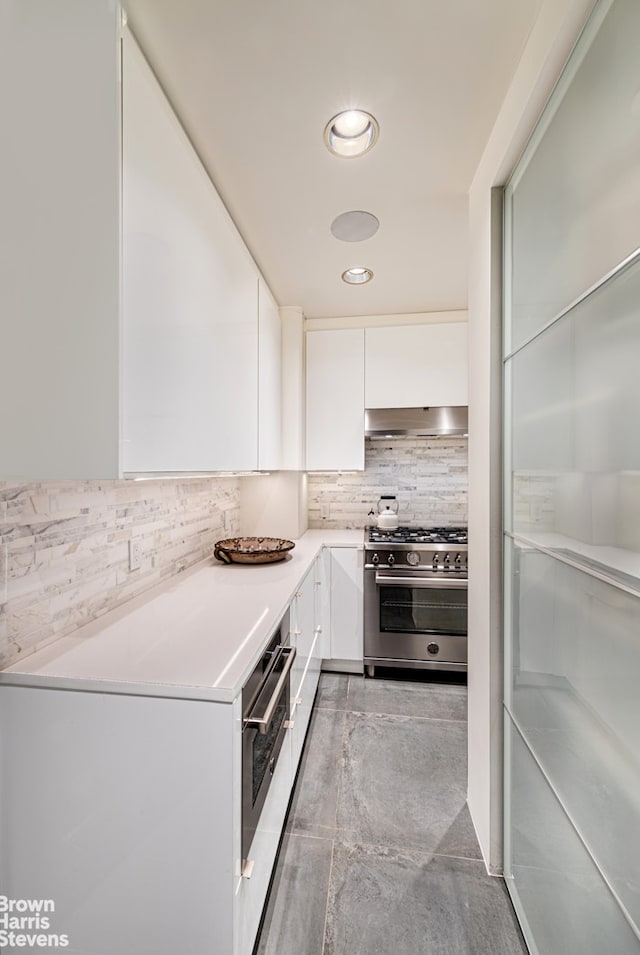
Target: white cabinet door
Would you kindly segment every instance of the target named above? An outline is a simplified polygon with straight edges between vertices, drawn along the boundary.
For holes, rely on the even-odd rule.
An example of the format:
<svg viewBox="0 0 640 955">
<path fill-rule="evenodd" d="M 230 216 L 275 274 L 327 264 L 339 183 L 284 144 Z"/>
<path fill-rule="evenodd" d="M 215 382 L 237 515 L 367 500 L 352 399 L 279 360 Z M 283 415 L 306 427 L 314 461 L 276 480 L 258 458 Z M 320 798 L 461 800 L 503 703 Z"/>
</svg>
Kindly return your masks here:
<svg viewBox="0 0 640 955">
<path fill-rule="evenodd" d="M 217 703 L 40 688 L 3 686 L 0 695 L 0 720 L 3 727 L 3 771 L 0 780 L 0 799 L 3 809 L 3 848 L 0 866 L 2 892 L 13 898 L 51 898 L 55 901 L 54 932 L 69 932 L 73 952 L 140 953 L 213 952 L 232 955 L 234 844 L 239 846 L 238 807 L 233 778 L 239 777 L 241 706 Z M 283 819 L 289 790 L 281 798 Z"/>
<path fill-rule="evenodd" d="M 363 662 L 363 551 L 362 547 L 331 548 L 331 659 Z"/>
<path fill-rule="evenodd" d="M 281 466 L 281 420 L 282 404 L 281 371 L 282 364 L 281 357 L 282 337 L 279 309 L 264 281 L 260 278 L 259 287 L 258 339 L 259 345 L 259 373 L 258 418 L 259 437 L 258 454 L 258 467 L 262 470 L 278 470 Z"/>
<path fill-rule="evenodd" d="M 306 470 L 364 470 L 364 329 L 313 330 L 307 333 L 306 388 L 307 403 L 306 416 Z"/>
<path fill-rule="evenodd" d="M 331 553 L 329 548 L 323 547 L 315 562 L 315 584 L 316 592 L 315 613 L 316 627 L 319 631 L 317 650 L 320 659 L 328 658 L 330 654 L 331 612 L 331 571 L 330 567 Z"/>
<path fill-rule="evenodd" d="M 71 479 L 119 477 L 119 459 L 120 130 L 118 37 L 121 26 L 118 3 L 83 3 L 76 0 L 31 0 L 27 3 L 3 3 L 1 15 L 3 87 L 0 219 L 3 239 L 0 260 L 0 319 L 2 326 L 2 370 L 0 374 L 0 479 Z"/>
<path fill-rule="evenodd" d="M 296 656 L 291 672 L 291 692 L 292 698 L 296 698 L 304 676 L 315 635 L 315 581 L 313 565 L 309 570 L 293 599 L 291 606 L 291 644 L 296 647 Z"/>
<path fill-rule="evenodd" d="M 287 730 L 277 761 L 267 797 L 261 812 L 258 826 L 249 850 L 249 861 L 254 864 L 250 878 L 239 878 L 234 906 L 234 926 L 236 938 L 233 955 L 251 955 L 254 946 L 262 912 L 269 886 L 292 788 L 292 778 L 296 771 L 292 767 L 292 732 Z M 223 951 L 215 946 L 210 952 Z"/>
<path fill-rule="evenodd" d="M 320 644 L 321 636 L 321 626 L 317 623 L 318 599 L 317 557 L 295 595 L 291 610 L 292 631 L 291 642 L 297 649 L 296 659 L 292 668 L 291 683 L 292 707 L 291 705 L 293 773 L 295 773 L 310 719 L 321 668 L 322 656 Z"/>
<path fill-rule="evenodd" d="M 133 39 L 126 34 L 123 51 L 123 366 L 123 470 L 127 472 L 249 470 L 257 467 L 258 275 L 249 255 L 208 176 Z"/>
<path fill-rule="evenodd" d="M 291 721 L 293 725 L 291 737 L 293 768 L 294 776 L 298 765 L 311 717 L 321 669 L 321 659 L 317 656 L 318 633 L 316 633 L 311 647 L 307 666 L 302 683 L 298 690 L 298 694 L 292 707 Z"/>
<path fill-rule="evenodd" d="M 369 408 L 446 406 L 463 406 L 468 404 L 467 323 L 451 323 L 367 328 L 365 335 L 365 365 L 366 369 L 365 406 Z"/>
</svg>

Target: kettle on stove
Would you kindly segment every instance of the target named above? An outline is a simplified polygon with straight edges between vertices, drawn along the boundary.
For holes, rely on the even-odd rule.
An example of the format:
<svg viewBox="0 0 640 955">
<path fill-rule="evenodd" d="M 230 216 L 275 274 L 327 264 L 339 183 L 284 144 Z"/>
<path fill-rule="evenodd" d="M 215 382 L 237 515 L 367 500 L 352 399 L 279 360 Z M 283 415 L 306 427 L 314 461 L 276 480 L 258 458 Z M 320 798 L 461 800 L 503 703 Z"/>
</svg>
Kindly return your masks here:
<svg viewBox="0 0 640 955">
<path fill-rule="evenodd" d="M 382 495 L 378 502 L 377 528 L 385 530 L 394 530 L 398 528 L 399 521 L 398 518 L 398 504 L 395 495 Z"/>
</svg>

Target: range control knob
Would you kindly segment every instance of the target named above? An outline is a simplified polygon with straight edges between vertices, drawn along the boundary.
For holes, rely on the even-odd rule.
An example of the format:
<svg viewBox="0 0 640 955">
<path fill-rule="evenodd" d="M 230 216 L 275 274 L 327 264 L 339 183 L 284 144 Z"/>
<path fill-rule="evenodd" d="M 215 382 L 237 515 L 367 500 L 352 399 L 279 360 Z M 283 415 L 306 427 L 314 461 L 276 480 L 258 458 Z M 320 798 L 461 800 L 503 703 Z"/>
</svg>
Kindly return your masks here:
<svg viewBox="0 0 640 955">
<path fill-rule="evenodd" d="M 372 557 L 372 564 L 377 565 L 379 564 L 379 555 L 375 552 Z"/>
<path fill-rule="evenodd" d="M 434 571 L 438 570 L 439 562 L 439 556 L 437 553 L 433 555 L 432 564 L 432 566 Z"/>
<path fill-rule="evenodd" d="M 457 554 L 456 554 L 454 562 L 456 569 L 461 569 L 462 559 L 461 554 L 459 553 Z"/>
<path fill-rule="evenodd" d="M 449 553 L 444 554 L 444 566 L 445 570 L 450 568 L 451 560 Z"/>
<path fill-rule="evenodd" d="M 439 651 L 440 649 L 438 644 L 433 642 L 432 642 L 428 644 L 427 649 L 428 653 L 432 655 L 436 655 Z"/>
<path fill-rule="evenodd" d="M 393 554 L 389 554 L 387 560 L 387 562 L 389 566 L 393 566 L 395 562 L 395 559 Z"/>
</svg>

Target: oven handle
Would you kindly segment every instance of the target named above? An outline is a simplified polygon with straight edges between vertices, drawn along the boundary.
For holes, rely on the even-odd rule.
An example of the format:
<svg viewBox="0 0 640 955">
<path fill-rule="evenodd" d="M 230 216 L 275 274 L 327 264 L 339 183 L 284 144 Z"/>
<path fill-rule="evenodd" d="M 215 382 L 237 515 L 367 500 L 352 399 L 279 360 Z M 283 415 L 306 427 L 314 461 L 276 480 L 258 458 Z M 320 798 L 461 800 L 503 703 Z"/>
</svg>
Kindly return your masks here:
<svg viewBox="0 0 640 955">
<path fill-rule="evenodd" d="M 276 652 L 276 657 L 270 669 L 270 675 L 275 670 L 281 658 L 286 655 L 286 661 L 276 684 L 262 715 L 257 717 L 253 715 L 260 704 L 261 699 L 268 682 L 268 678 L 259 694 L 253 709 L 249 715 L 243 719 L 243 724 L 252 726 L 257 728 L 260 734 L 265 735 L 268 731 L 271 722 L 282 690 L 289 676 L 296 654 L 296 647 L 282 646 Z"/>
<path fill-rule="evenodd" d="M 467 578 L 433 578 L 387 575 L 376 573 L 375 578 L 376 585 L 388 585 L 411 586 L 417 589 L 467 589 L 468 583 Z"/>
</svg>

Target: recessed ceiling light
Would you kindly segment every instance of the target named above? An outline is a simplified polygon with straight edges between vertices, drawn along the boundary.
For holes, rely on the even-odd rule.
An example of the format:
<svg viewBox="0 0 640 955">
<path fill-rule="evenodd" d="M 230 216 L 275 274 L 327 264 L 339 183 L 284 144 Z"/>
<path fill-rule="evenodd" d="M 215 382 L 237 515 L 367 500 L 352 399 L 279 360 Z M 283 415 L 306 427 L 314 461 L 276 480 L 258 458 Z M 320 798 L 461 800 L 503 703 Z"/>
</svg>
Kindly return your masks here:
<svg viewBox="0 0 640 955">
<path fill-rule="evenodd" d="M 361 110 L 348 110 L 338 114 L 331 119 L 327 125 L 324 132 L 325 143 L 330 151 L 338 156 L 346 158 L 353 158 L 361 155 L 370 150 L 378 138 L 379 128 L 376 119 L 370 114 Z"/>
<path fill-rule="evenodd" d="M 337 216 L 333 221 L 330 228 L 333 236 L 342 241 L 353 242 L 366 240 L 377 232 L 380 224 L 378 219 L 373 215 L 364 211 L 348 211 Z"/>
<path fill-rule="evenodd" d="M 373 277 L 373 273 L 370 269 L 361 267 L 354 267 L 343 272 L 341 277 L 343 281 L 348 284 L 357 285 L 363 284 L 369 282 Z"/>
</svg>

